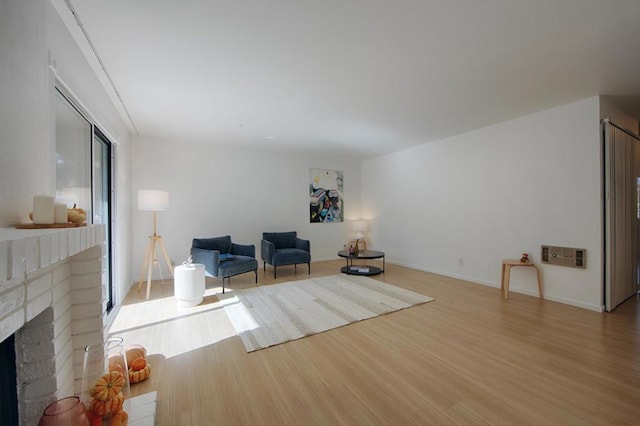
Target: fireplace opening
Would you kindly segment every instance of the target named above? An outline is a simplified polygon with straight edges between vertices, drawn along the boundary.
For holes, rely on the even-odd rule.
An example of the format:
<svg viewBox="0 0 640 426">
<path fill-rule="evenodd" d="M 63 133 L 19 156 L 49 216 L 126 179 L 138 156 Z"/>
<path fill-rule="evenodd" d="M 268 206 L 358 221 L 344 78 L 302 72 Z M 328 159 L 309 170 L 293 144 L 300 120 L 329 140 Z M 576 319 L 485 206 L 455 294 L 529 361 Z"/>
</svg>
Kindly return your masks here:
<svg viewBox="0 0 640 426">
<path fill-rule="evenodd" d="M 17 375 L 15 345 L 15 337 L 12 335 L 0 343 L 0 424 L 5 425 L 17 425 L 19 421 L 18 409 L 17 386 Z"/>
</svg>

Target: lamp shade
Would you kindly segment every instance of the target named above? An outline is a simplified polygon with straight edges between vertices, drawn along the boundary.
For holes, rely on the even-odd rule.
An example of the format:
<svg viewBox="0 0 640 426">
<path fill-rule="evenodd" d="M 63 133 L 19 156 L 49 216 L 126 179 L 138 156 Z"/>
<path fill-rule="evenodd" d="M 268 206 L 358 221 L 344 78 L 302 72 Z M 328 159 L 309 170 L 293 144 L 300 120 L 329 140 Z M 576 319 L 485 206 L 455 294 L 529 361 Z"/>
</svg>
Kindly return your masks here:
<svg viewBox="0 0 640 426">
<path fill-rule="evenodd" d="M 138 190 L 138 209 L 142 210 L 159 211 L 168 210 L 169 206 L 169 193 L 165 191 L 157 190 Z"/>
<path fill-rule="evenodd" d="M 354 221 L 352 225 L 352 228 L 355 233 L 355 238 L 360 239 L 364 238 L 364 233 L 367 229 L 367 222 L 363 220 L 357 220 L 359 221 Z"/>
</svg>

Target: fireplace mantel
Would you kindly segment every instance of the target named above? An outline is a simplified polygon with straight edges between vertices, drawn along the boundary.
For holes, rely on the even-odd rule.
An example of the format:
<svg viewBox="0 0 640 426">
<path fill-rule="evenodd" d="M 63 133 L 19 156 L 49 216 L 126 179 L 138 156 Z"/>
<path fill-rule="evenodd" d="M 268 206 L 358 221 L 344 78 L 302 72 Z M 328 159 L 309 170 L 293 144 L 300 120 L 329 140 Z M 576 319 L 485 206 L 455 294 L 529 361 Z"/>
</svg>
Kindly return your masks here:
<svg viewBox="0 0 640 426">
<path fill-rule="evenodd" d="M 106 315 L 104 311 L 106 290 L 103 285 L 103 245 L 105 238 L 105 228 L 102 224 L 74 228 L 25 230 L 12 228 L 0 228 L 0 342 L 15 333 L 16 344 L 20 425 L 35 424 L 45 406 L 54 400 L 77 393 L 82 372 L 83 348 L 90 343 L 104 339 L 106 331 Z"/>
</svg>

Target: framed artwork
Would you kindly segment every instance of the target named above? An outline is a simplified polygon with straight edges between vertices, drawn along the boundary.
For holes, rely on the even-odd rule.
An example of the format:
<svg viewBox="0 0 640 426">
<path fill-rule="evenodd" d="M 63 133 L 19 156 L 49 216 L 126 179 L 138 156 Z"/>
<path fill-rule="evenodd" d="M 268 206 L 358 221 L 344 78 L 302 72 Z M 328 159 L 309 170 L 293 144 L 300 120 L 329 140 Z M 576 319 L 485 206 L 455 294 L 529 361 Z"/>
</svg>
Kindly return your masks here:
<svg viewBox="0 0 640 426">
<path fill-rule="evenodd" d="M 339 171 L 320 169 L 309 169 L 309 189 L 310 223 L 322 223 L 343 222 L 343 172 Z"/>
</svg>

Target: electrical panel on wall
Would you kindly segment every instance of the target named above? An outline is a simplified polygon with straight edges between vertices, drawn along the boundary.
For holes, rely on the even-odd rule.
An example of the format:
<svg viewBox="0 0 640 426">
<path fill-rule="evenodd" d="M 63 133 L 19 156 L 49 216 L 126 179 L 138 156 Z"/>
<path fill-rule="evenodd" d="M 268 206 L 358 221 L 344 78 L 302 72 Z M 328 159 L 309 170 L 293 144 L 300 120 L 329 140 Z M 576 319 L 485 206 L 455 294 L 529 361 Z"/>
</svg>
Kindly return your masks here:
<svg viewBox="0 0 640 426">
<path fill-rule="evenodd" d="M 541 245 L 541 257 L 542 263 L 581 268 L 586 268 L 586 249 Z"/>
</svg>

